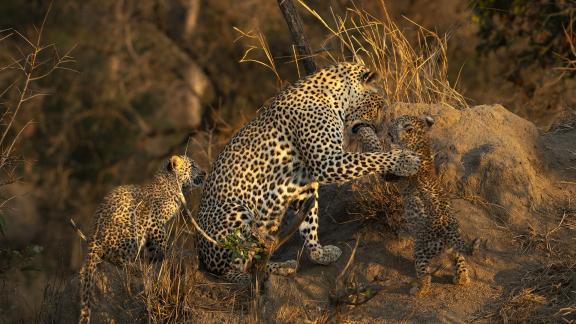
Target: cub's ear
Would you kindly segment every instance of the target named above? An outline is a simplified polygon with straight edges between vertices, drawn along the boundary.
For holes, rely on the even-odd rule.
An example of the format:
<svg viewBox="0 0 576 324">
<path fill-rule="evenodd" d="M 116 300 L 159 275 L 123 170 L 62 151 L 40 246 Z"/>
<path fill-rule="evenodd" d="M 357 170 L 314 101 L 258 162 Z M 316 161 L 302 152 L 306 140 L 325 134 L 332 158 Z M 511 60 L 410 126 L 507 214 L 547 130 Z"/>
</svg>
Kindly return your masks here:
<svg viewBox="0 0 576 324">
<path fill-rule="evenodd" d="M 176 155 L 175 155 L 171 157 L 169 163 L 168 161 L 167 169 L 168 171 L 173 172 L 182 162 L 182 158 Z"/>
<path fill-rule="evenodd" d="M 361 78 L 362 82 L 366 84 L 370 84 L 376 82 L 379 78 L 379 77 L 378 73 L 370 71 L 369 71 L 361 74 Z"/>
<path fill-rule="evenodd" d="M 424 116 L 423 118 L 428 127 L 431 127 L 435 122 L 435 120 L 430 116 Z"/>
</svg>

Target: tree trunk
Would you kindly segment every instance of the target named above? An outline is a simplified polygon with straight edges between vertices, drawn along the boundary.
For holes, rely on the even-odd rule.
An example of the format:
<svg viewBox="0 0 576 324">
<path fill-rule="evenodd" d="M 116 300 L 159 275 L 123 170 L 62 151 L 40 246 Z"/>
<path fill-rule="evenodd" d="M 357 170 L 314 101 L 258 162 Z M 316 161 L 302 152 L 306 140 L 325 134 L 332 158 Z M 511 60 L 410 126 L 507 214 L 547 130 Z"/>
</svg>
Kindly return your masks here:
<svg viewBox="0 0 576 324">
<path fill-rule="evenodd" d="M 302 20 L 296 9 L 292 0 L 278 0 L 278 4 L 283 14 L 292 36 L 293 41 L 296 45 L 299 57 L 297 60 L 300 61 L 307 76 L 313 73 L 318 69 L 312 56 L 312 52 L 304 33 Z"/>
</svg>

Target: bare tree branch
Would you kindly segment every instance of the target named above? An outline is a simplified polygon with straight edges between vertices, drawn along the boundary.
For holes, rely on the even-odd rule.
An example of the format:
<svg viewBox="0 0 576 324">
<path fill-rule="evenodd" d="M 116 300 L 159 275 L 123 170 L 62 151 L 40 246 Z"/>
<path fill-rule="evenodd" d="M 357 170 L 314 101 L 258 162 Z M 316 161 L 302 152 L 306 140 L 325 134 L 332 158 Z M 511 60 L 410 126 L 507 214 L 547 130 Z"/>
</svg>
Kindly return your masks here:
<svg viewBox="0 0 576 324">
<path fill-rule="evenodd" d="M 313 58 L 311 49 L 304 32 L 302 20 L 296 9 L 292 0 L 278 0 L 278 4 L 282 12 L 292 36 L 293 41 L 296 43 L 296 47 L 301 58 L 296 60 L 300 60 L 307 76 L 317 71 L 317 67 Z"/>
</svg>

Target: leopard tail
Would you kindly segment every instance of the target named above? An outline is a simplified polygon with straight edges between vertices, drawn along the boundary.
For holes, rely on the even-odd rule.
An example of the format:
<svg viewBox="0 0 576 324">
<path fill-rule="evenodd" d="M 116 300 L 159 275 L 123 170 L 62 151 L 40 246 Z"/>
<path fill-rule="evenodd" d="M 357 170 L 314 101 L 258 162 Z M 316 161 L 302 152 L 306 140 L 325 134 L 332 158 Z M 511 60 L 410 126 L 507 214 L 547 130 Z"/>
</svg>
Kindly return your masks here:
<svg viewBox="0 0 576 324">
<path fill-rule="evenodd" d="M 81 306 L 79 322 L 81 324 L 88 324 L 90 321 L 90 309 L 93 302 L 93 293 L 95 278 L 95 274 L 98 264 L 102 262 L 102 253 L 100 248 L 95 243 L 90 243 L 88 250 L 88 255 L 85 263 L 80 271 L 80 292 Z"/>
</svg>

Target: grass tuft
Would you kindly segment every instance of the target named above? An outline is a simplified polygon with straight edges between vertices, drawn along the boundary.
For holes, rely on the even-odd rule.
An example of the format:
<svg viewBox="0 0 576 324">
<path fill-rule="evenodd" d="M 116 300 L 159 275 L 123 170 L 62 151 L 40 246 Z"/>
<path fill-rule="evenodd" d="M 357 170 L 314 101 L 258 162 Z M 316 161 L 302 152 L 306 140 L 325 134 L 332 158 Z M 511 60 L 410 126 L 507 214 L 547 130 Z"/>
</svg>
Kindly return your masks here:
<svg viewBox="0 0 576 324">
<path fill-rule="evenodd" d="M 444 104 L 457 109 L 463 109 L 468 107 L 465 99 L 448 80 L 447 36 L 441 36 L 429 30 L 406 18 L 414 26 L 417 40 L 415 45 L 409 41 L 406 33 L 402 31 L 391 17 L 385 5 L 384 1 L 380 1 L 381 13 L 381 18 L 355 6 L 347 9 L 343 16 L 332 13 L 332 25 L 328 22 L 302 0 L 298 0 L 300 4 L 328 30 L 331 36 L 321 48 L 338 50 L 325 51 L 322 55 L 332 62 L 351 61 L 363 62 L 371 67 L 380 74 L 382 87 L 387 97 L 388 105 L 399 102 L 414 103 L 427 103 Z"/>
</svg>

